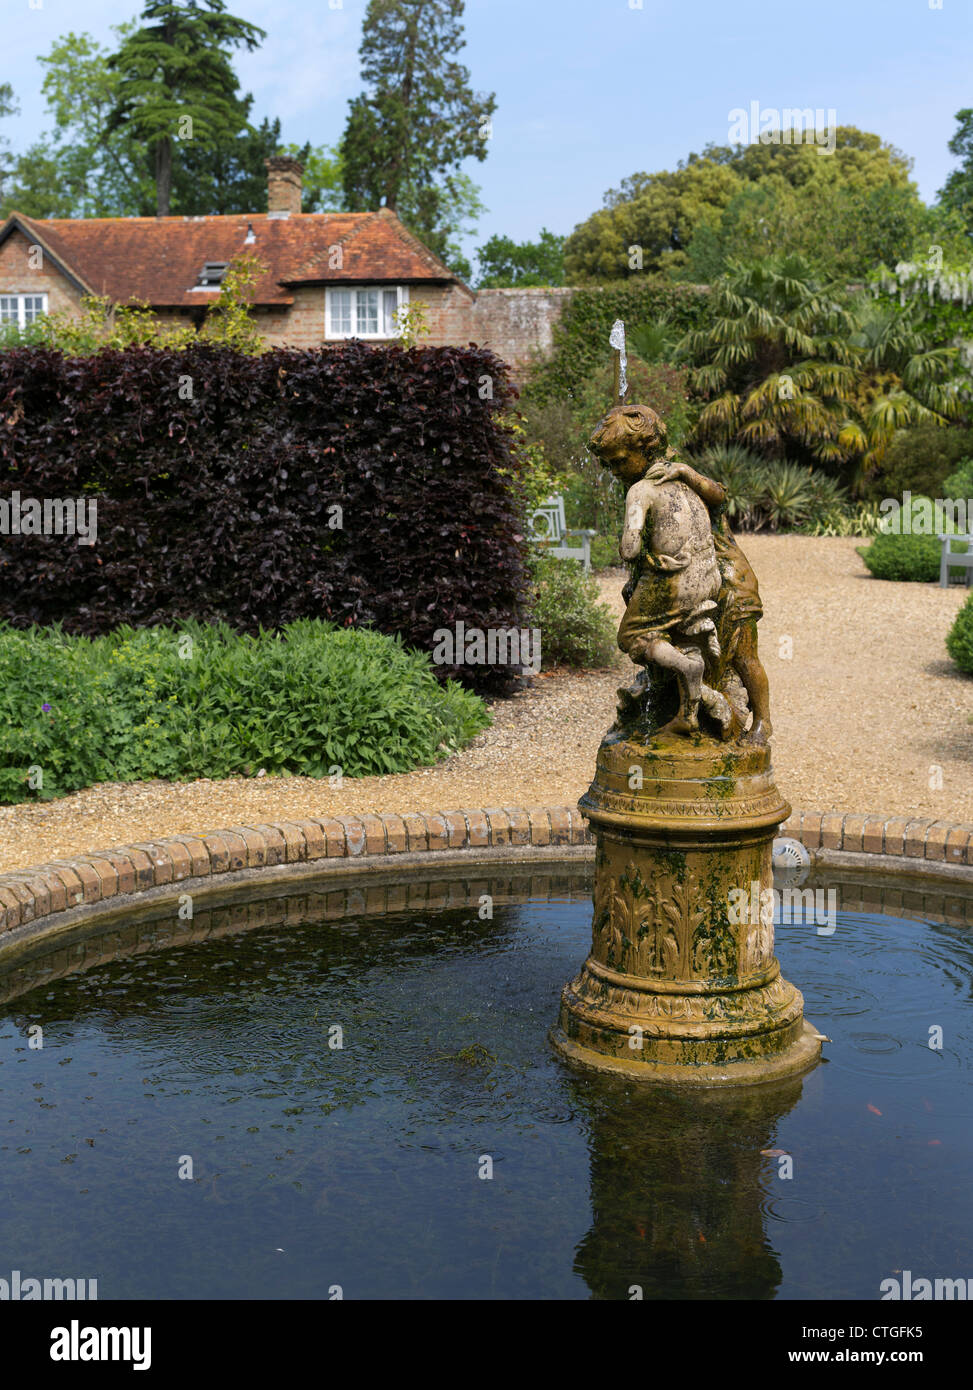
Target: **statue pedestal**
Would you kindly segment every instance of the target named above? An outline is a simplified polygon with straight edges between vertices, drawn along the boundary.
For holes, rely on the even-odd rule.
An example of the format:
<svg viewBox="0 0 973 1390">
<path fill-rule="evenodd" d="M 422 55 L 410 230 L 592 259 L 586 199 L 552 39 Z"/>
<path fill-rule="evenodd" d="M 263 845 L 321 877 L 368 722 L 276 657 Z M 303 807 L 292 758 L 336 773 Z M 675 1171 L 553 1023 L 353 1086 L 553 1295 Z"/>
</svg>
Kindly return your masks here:
<svg viewBox="0 0 973 1390">
<path fill-rule="evenodd" d="M 816 1030 L 804 1020 L 802 994 L 780 976 L 770 915 L 773 837 L 790 810 L 775 788 L 768 748 L 740 743 L 720 743 L 704 734 L 689 738 L 661 732 L 646 742 L 609 737 L 601 746 L 594 783 L 578 804 L 597 834 L 592 952 L 577 978 L 565 987 L 554 1044 L 569 1060 L 591 1067 L 667 1084 L 720 1085 L 772 1081 L 806 1071 L 819 1060 L 821 1045 Z"/>
</svg>

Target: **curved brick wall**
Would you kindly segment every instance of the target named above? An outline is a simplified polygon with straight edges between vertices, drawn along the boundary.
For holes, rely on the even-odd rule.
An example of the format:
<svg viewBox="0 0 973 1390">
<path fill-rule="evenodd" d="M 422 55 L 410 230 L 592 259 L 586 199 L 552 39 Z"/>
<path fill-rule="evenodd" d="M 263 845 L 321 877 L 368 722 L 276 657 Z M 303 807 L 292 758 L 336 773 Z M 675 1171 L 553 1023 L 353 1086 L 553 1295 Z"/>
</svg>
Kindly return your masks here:
<svg viewBox="0 0 973 1390">
<path fill-rule="evenodd" d="M 385 858 L 391 865 L 396 855 L 441 851 L 466 851 L 585 846 L 594 839 L 577 807 L 513 808 L 337 817 L 238 827 L 197 836 L 183 835 L 93 853 L 0 876 L 0 935 L 48 917 L 55 926 L 59 914 L 78 907 L 124 898 L 189 880 L 211 880 L 233 871 L 266 869 L 302 863 Z M 801 840 L 808 849 L 891 856 L 904 868 L 913 860 L 970 868 L 969 879 L 973 884 L 973 827 L 935 821 L 850 814 L 796 812 L 779 833 Z"/>
</svg>

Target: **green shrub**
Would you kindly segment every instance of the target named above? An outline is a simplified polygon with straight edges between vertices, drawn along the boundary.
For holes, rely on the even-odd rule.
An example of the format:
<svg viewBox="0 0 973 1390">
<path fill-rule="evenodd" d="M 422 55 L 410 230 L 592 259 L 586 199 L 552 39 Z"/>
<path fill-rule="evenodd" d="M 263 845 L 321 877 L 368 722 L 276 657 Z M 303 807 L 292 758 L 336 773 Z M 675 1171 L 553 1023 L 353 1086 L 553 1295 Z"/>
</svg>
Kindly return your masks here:
<svg viewBox="0 0 973 1390">
<path fill-rule="evenodd" d="M 964 499 L 968 502 L 973 498 L 973 458 L 962 458 L 959 462 L 955 471 L 946 478 L 943 483 L 943 495 L 955 500 Z M 968 516 L 968 526 L 973 526 L 973 519 Z"/>
<path fill-rule="evenodd" d="M 368 629 L 339 628 L 311 619 L 295 622 L 276 634 L 237 635 L 227 627 L 188 623 L 180 629 L 124 627 L 94 639 L 69 636 L 57 627 L 19 630 L 0 625 L 0 803 L 53 798 L 98 782 L 254 775 L 258 772 L 324 777 L 338 767 L 348 777 L 399 772 L 445 757 L 490 723 L 483 701 L 451 682 L 439 683 L 428 655 L 404 647 L 400 640 Z"/>
<path fill-rule="evenodd" d="M 617 538 L 613 536 L 597 535 L 591 539 L 590 554 L 592 569 L 597 570 L 616 568 L 625 565 L 620 557 Z"/>
<path fill-rule="evenodd" d="M 631 344 L 637 354 L 638 327 L 666 320 L 666 327 L 674 337 L 701 326 L 710 315 L 711 297 L 703 287 L 672 283 L 663 276 L 637 276 L 608 285 L 576 288 L 566 297 L 562 313 L 553 330 L 554 348 L 546 358 L 537 362 L 530 373 L 523 396 L 532 400 L 566 400 L 576 396 L 599 368 L 612 363 L 609 335 L 614 321 L 619 318 L 636 331 Z"/>
<path fill-rule="evenodd" d="M 700 472 L 722 484 L 727 493 L 726 506 L 727 518 L 736 529 L 751 529 L 762 493 L 765 476 L 765 465 L 761 458 L 743 446 L 732 444 L 714 444 L 690 459 L 691 464 Z"/>
<path fill-rule="evenodd" d="M 960 669 L 969 674 L 973 674 L 973 593 L 971 593 L 957 615 L 955 622 L 946 640 L 946 645 L 949 655 Z"/>
<path fill-rule="evenodd" d="M 853 507 L 840 505 L 813 513 L 811 518 L 799 528 L 802 534 L 829 537 L 845 536 L 864 537 L 873 537 L 880 534 L 883 517 L 876 504 L 859 503 Z"/>
<path fill-rule="evenodd" d="M 925 582 L 936 581 L 940 575 L 941 543 L 937 536 L 878 534 L 868 548 L 862 547 L 858 549 L 866 566 L 874 577 L 885 580 Z"/>
<path fill-rule="evenodd" d="M 694 417 L 688 402 L 688 371 L 684 368 L 660 362 L 649 364 L 629 354 L 627 368 L 628 388 L 625 401 L 650 406 L 665 421 L 669 444 L 679 448 Z M 608 364 L 594 370 L 576 392 L 572 407 L 574 415 L 581 425 L 583 443 L 587 439 L 608 410 L 614 406 L 614 365 Z"/>
<path fill-rule="evenodd" d="M 546 668 L 561 664 L 576 667 L 607 667 L 616 660 L 615 623 L 607 606 L 599 600 L 598 584 L 576 562 L 541 556 L 535 560 L 535 592 L 533 606 L 533 622 L 541 631 L 542 665 Z"/>
<path fill-rule="evenodd" d="M 812 525 L 817 522 L 843 514 L 852 515 L 847 489 L 843 487 L 835 477 L 818 469 L 807 469 L 807 484 L 809 499 L 809 510 L 804 525 Z M 855 534 L 849 530 L 848 534 Z"/>
<path fill-rule="evenodd" d="M 933 424 L 923 424 L 897 433 L 887 451 L 880 471 L 869 483 L 866 493 L 868 499 L 875 501 L 888 497 L 901 498 L 905 491 L 935 497 L 960 495 L 947 490 L 946 480 L 971 452 L 971 437 L 969 429 L 956 425 L 944 427 Z"/>
<path fill-rule="evenodd" d="M 806 521 L 812 510 L 811 469 L 784 461 L 774 461 L 766 466 L 763 488 L 759 500 L 759 512 L 764 522 L 772 531 L 791 530 Z"/>
<path fill-rule="evenodd" d="M 830 475 L 820 470 L 783 460 L 765 460 L 744 446 L 732 443 L 713 445 L 693 457 L 692 463 L 699 471 L 721 483 L 727 491 L 727 516 L 733 527 L 745 530 L 810 530 L 815 534 L 860 534 L 849 529 L 826 529 L 840 527 L 843 516 L 850 513 L 846 490 Z"/>
<path fill-rule="evenodd" d="M 933 582 L 939 579 L 942 553 L 941 532 L 955 533 L 956 527 L 949 518 L 936 509 L 933 499 L 917 496 L 911 499 L 908 518 L 904 511 L 882 515 L 880 523 L 883 527 L 894 519 L 897 526 L 901 526 L 904 533 L 880 531 L 869 548 L 859 547 L 859 553 L 873 576 L 881 579 L 920 582 Z M 961 553 L 966 550 L 966 546 L 954 543 L 954 550 Z M 935 533 L 925 534 L 930 525 L 935 526 Z"/>
</svg>

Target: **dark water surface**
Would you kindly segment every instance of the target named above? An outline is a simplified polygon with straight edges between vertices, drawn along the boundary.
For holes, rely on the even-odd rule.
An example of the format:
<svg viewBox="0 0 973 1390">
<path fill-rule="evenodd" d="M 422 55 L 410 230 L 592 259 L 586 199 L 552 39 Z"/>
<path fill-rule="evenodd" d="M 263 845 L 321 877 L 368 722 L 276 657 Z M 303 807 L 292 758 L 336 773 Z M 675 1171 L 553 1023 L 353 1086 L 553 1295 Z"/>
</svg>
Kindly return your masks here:
<svg viewBox="0 0 973 1390">
<path fill-rule="evenodd" d="M 830 1038 L 825 1062 L 801 1081 L 740 1092 L 671 1093 L 573 1072 L 547 1044 L 561 990 L 588 952 L 591 916 L 585 877 L 562 870 L 528 888 L 480 882 L 419 906 L 378 916 L 373 895 L 309 891 L 172 925 L 172 913 L 42 953 L 0 985 L 0 1172 L 0 1276 L 97 1278 L 100 1298 L 324 1298 L 338 1285 L 346 1298 L 626 1298 L 637 1284 L 648 1298 L 879 1298 L 881 1281 L 909 1269 L 914 1277 L 972 1277 L 973 1157 L 973 932 L 969 925 L 843 909 L 830 937 L 799 921 L 778 925 L 777 948 L 784 973 L 804 990 L 808 1017 Z M 493 920 L 479 920 L 481 894 L 496 894 Z M 156 949 L 191 930 L 199 940 Z M 43 1027 L 43 1048 L 28 1046 L 35 1025 Z M 928 1046 L 933 1028 L 942 1028 L 942 1049 Z"/>
</svg>

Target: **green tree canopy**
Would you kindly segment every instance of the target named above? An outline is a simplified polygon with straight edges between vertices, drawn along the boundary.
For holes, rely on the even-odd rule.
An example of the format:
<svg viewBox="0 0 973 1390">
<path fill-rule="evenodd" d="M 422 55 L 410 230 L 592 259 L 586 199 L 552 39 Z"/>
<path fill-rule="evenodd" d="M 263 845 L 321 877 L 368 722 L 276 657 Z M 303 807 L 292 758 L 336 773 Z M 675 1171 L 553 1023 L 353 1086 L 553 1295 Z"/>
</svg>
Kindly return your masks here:
<svg viewBox="0 0 973 1390">
<path fill-rule="evenodd" d="M 146 150 L 130 129 L 120 129 L 107 139 L 107 124 L 116 101 L 118 78 L 109 66 L 110 52 L 88 34 L 70 32 L 54 42 L 49 52 L 38 59 L 45 70 L 41 88 L 53 123 L 53 132 L 37 141 L 18 156 L 4 201 L 5 212 L 13 208 L 35 217 L 93 217 L 136 215 L 151 212 L 152 183 Z M 114 27 L 121 43 L 135 29 L 134 23 Z"/>
<path fill-rule="evenodd" d="M 699 280 L 721 273 L 730 259 L 793 251 L 839 274 L 863 274 L 881 260 L 910 253 L 926 212 L 910 179 L 910 165 L 905 156 L 878 136 L 849 127 L 837 127 L 833 155 L 812 144 L 711 145 L 681 162 L 675 172 L 635 173 L 605 195 L 605 207 L 575 229 L 564 249 L 569 280 L 609 281 L 641 271 L 665 270 Z"/>
<path fill-rule="evenodd" d="M 359 52 L 365 91 L 353 100 L 341 146 L 346 204 L 351 211 L 372 210 L 383 204 L 396 212 L 438 254 L 447 256 L 460 223 L 482 210 L 475 187 L 460 171 L 461 162 L 470 156 L 484 160 L 496 97 L 472 91 L 469 71 L 455 59 L 465 42 L 462 32 L 463 0 L 369 0 Z"/>
<path fill-rule="evenodd" d="M 566 238 L 542 228 L 537 241 L 516 242 L 507 236 L 495 235 L 475 252 L 480 269 L 478 288 L 503 288 L 515 286 L 560 286 L 564 284 L 564 268 L 563 251 Z"/>
<path fill-rule="evenodd" d="M 153 159 L 158 216 L 169 215 L 173 180 L 173 142 L 199 142 L 200 158 L 246 128 L 251 97 L 242 98 L 227 50 L 240 46 L 253 50 L 265 36 L 265 30 L 227 13 L 224 0 L 188 0 L 184 5 L 173 0 L 146 0 L 138 27 L 126 36 L 118 53 L 109 60 L 109 65 L 118 75 L 115 103 L 106 125 L 109 133 L 125 125 L 148 149 Z"/>
<path fill-rule="evenodd" d="M 958 128 L 948 143 L 949 152 L 961 159 L 960 167 L 950 173 L 940 195 L 940 199 L 944 206 L 957 212 L 962 218 L 968 234 L 973 235 L 973 108 L 964 108 L 956 114 Z"/>
<path fill-rule="evenodd" d="M 792 255 L 771 257 L 752 265 L 735 264 L 711 289 L 708 324 L 685 335 L 676 353 L 692 364 L 691 387 L 707 401 L 698 417 L 695 443 L 737 443 L 777 458 L 794 457 L 831 466 L 858 489 L 879 469 L 896 430 L 918 423 L 944 423 L 962 412 L 966 384 L 958 349 L 931 346 L 921 334 L 911 311 L 878 304 L 868 294 L 849 300 L 842 283 L 822 279 L 805 260 Z"/>
<path fill-rule="evenodd" d="M 18 114 L 19 110 L 11 84 L 7 83 L 0 83 L 0 118 L 11 115 Z M 6 136 L 0 134 L 0 197 L 3 191 L 7 177 L 12 170 L 12 165 L 9 151 L 10 143 Z"/>
<path fill-rule="evenodd" d="M 10 163 L 12 177 L 4 184 L 3 215 L 15 208 L 36 218 L 151 215 L 158 210 L 153 157 L 131 121 L 111 121 L 120 103 L 121 74 L 111 52 L 85 33 L 67 33 L 40 60 L 46 69 L 42 89 L 54 128 Z M 275 154 L 291 154 L 305 165 L 303 211 L 337 210 L 342 206 L 341 163 L 332 147 L 282 143 L 279 119 L 265 118 L 257 129 L 247 124 L 211 140 L 175 140 L 172 151 L 170 208 L 178 214 L 203 215 L 259 212 L 266 207 L 267 185 L 265 159 Z M 115 27 L 119 49 L 138 27 L 135 21 Z M 240 115 L 248 121 L 252 99 L 248 96 L 239 99 Z"/>
</svg>

